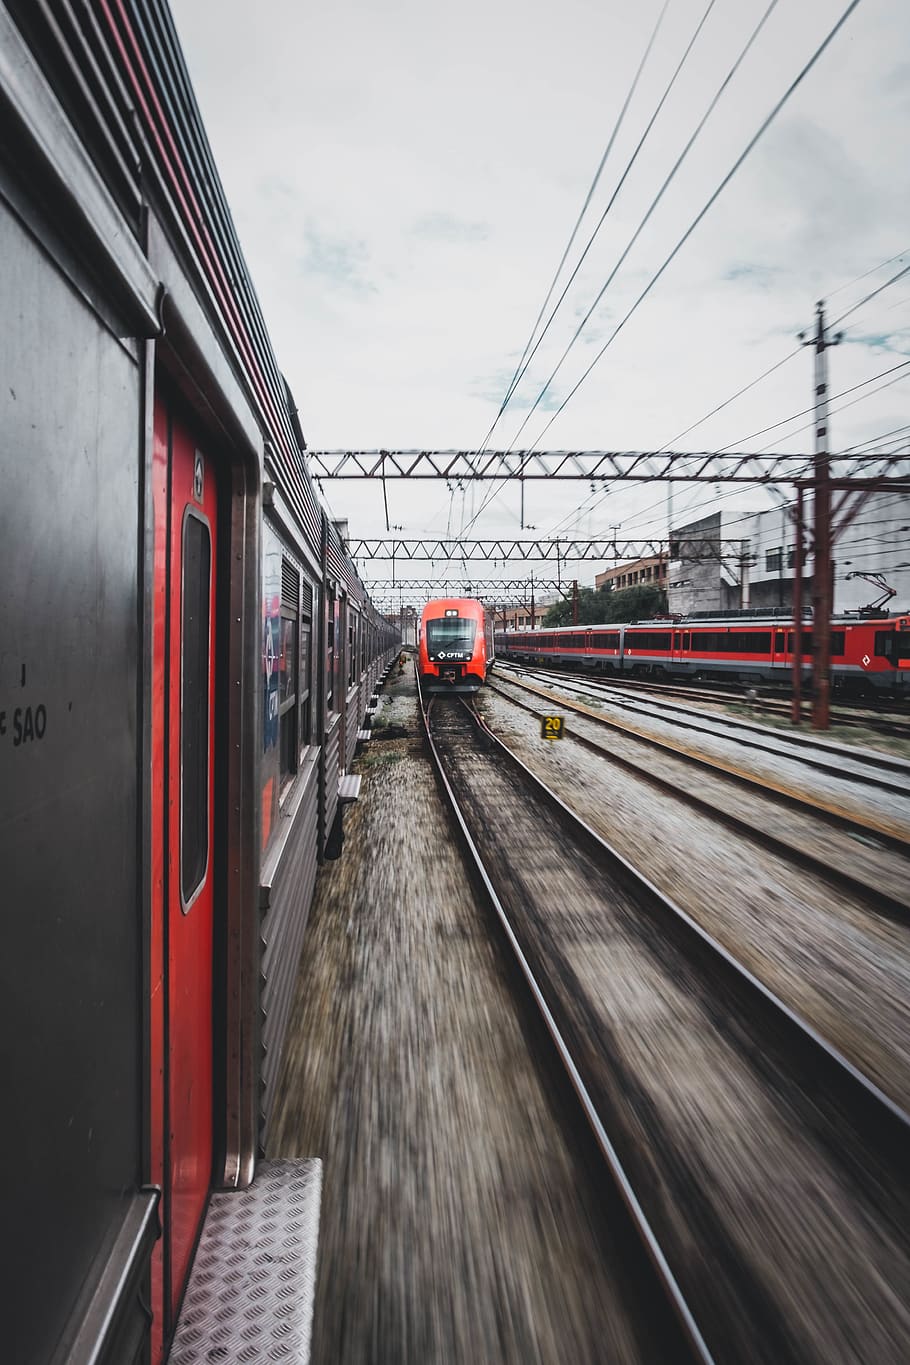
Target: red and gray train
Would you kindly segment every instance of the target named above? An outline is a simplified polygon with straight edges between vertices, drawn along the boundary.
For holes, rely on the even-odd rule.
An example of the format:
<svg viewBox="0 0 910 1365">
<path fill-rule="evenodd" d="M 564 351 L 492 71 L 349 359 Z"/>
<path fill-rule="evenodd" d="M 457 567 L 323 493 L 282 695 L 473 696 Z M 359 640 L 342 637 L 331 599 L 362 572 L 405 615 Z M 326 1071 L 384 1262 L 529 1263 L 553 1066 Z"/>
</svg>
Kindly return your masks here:
<svg viewBox="0 0 910 1365">
<path fill-rule="evenodd" d="M 743 682 L 788 681 L 793 669 L 794 622 L 778 617 L 693 617 L 622 624 L 575 626 L 496 634 L 496 650 L 504 658 L 522 662 L 554 662 L 608 673 L 647 674 L 686 679 L 713 679 Z M 844 693 L 881 693 L 910 696 L 910 615 L 900 614 L 886 618 L 839 617 L 831 622 L 831 675 L 834 688 Z M 802 636 L 804 667 L 808 672 L 812 654 L 812 622 L 804 620 Z"/>
<path fill-rule="evenodd" d="M 419 630 L 417 668 L 422 687 L 428 692 L 475 693 L 483 684 L 494 662 L 494 629 L 492 612 L 476 599 L 462 598 L 444 598 L 431 601 L 423 608 Z"/>
<path fill-rule="evenodd" d="M 0 358 L 4 431 L 0 457 L 0 834 L 3 901 L 4 1297 L 3 1360 L 74 1365 L 158 1365 L 167 1357 L 211 1194 L 238 1201 L 255 1192 L 270 1122 L 304 926 L 319 863 L 338 847 L 342 807 L 357 789 L 350 767 L 371 696 L 401 637 L 374 608 L 311 481 L 298 412 L 278 365 L 235 234 L 165 0 L 0 0 Z"/>
</svg>

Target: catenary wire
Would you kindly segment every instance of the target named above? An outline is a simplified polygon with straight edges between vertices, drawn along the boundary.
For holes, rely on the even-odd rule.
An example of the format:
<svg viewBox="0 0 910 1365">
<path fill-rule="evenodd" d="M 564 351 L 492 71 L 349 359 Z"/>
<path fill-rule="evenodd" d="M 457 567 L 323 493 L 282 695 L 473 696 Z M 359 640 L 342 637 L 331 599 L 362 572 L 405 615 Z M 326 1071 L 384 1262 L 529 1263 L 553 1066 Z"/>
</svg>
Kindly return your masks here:
<svg viewBox="0 0 910 1365">
<path fill-rule="evenodd" d="M 556 373 L 573 347 L 594 310 L 602 298 L 604 293 L 622 264 L 635 241 L 647 222 L 692 146 L 700 133 L 703 127 L 745 56 L 750 49 L 771 13 L 777 4 L 779 0 L 772 0 L 770 4 L 710 103 L 706 111 L 686 145 L 651 204 L 645 216 L 591 307 L 581 322 L 558 364 L 545 385 L 509 446 L 510 451 L 524 428 L 532 413 L 544 396 Z M 502 481 L 497 489 L 495 486 L 482 502 L 477 514 L 479 516 L 488 505 L 501 491 L 506 481 Z M 853 1 L 858 4 L 858 0 Z"/>
<path fill-rule="evenodd" d="M 656 284 L 702 220 L 745 161 L 755 146 L 795 91 L 815 65 L 861 1 L 851 0 L 838 20 L 771 110 L 725 176 L 654 275 L 567 396 L 559 406 L 525 454 L 526 459 L 587 378 L 613 341 Z M 477 515 L 481 512 L 495 494 L 491 493 L 482 503 Z"/>
<path fill-rule="evenodd" d="M 528 456 L 539 443 L 545 433 L 578 391 L 627 322 L 654 287 L 697 227 L 742 165 L 782 108 L 823 54 L 861 0 L 851 0 L 845 11 L 772 109 L 728 172 L 657 271 L 566 397 L 560 404 L 536 439 L 524 454 Z"/>
<path fill-rule="evenodd" d="M 661 111 L 673 88 L 717 0 L 709 0 L 708 5 L 694 31 L 619 180 L 606 206 L 550 314 L 544 327 L 529 353 L 524 357 L 517 372 L 512 394 L 523 378 L 553 322 L 619 195 L 623 186 L 647 140 Z M 505 403 L 498 416 L 504 415 Z"/>
<path fill-rule="evenodd" d="M 573 227 L 570 237 L 517 366 L 497 414 L 481 445 L 475 453 L 479 454 L 487 445 L 512 396 L 522 373 L 522 368 L 572 247 L 619 132 L 645 66 L 661 27 L 669 5 L 669 0 L 665 0 L 611 133 L 581 210 Z"/>
<path fill-rule="evenodd" d="M 534 412 L 548 391 L 552 383 L 629 254 L 701 133 L 704 127 L 777 4 L 780 0 L 772 0 L 767 8 L 716 92 L 674 164 L 668 173 L 642 219 L 597 295 L 582 319 L 560 358 L 522 422 L 512 441 L 510 448 L 514 447 Z"/>
</svg>

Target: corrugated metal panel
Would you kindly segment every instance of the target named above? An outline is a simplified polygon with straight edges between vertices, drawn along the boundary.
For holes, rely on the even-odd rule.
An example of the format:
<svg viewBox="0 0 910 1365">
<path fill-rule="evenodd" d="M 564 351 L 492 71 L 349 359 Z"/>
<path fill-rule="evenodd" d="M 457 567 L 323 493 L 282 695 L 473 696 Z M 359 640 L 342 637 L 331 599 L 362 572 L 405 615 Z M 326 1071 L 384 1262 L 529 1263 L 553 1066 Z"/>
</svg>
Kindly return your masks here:
<svg viewBox="0 0 910 1365">
<path fill-rule="evenodd" d="M 265 1145 L 293 999 L 304 932 L 312 897 L 317 868 L 318 774 L 314 764 L 302 783 L 286 836 L 280 849 L 275 850 L 263 872 L 263 895 L 268 901 L 262 921 L 261 995 L 262 1029 L 261 1145 Z"/>
<path fill-rule="evenodd" d="M 346 583 L 347 579 L 346 560 L 340 535 L 334 526 L 330 522 L 327 527 L 326 554 L 326 563 L 329 575 L 339 583 Z"/>
<path fill-rule="evenodd" d="M 295 611 L 299 611 L 300 597 L 300 575 L 287 558 L 283 556 L 281 567 L 281 605 Z"/>
<path fill-rule="evenodd" d="M 300 491 L 300 503 L 299 512 L 310 543 L 318 555 L 321 539 L 322 511 L 308 471 L 307 470 Z"/>
</svg>

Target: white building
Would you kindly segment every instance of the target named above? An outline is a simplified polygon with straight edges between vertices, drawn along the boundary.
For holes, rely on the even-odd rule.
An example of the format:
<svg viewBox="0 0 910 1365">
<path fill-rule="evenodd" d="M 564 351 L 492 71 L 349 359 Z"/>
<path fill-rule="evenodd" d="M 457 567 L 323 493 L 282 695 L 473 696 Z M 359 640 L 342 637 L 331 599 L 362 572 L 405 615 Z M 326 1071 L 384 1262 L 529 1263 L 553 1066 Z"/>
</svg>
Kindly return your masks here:
<svg viewBox="0 0 910 1365">
<path fill-rule="evenodd" d="M 854 611 L 881 600 L 886 591 L 860 576 L 863 572 L 881 576 L 885 584 L 895 590 L 895 595 L 881 604 L 883 612 L 910 610 L 910 494 L 876 493 L 871 495 L 845 530 L 837 536 L 833 548 L 835 613 Z M 790 607 L 792 598 L 795 528 L 788 506 L 757 514 L 741 524 L 750 546 L 749 603 L 754 608 Z M 845 515 L 837 510 L 840 494 L 833 494 L 834 527 Z M 807 500 L 808 521 L 804 544 L 811 543 L 811 500 Z M 806 569 L 811 594 L 811 556 Z M 853 493 L 847 506 L 847 513 L 857 495 Z"/>
<path fill-rule="evenodd" d="M 795 527 L 789 506 L 748 514 L 727 510 L 674 529 L 668 588 L 669 610 L 674 613 L 738 610 L 745 607 L 759 610 L 788 609 L 792 606 L 795 547 Z M 884 612 L 910 611 L 910 493 L 872 493 L 846 529 L 837 536 L 833 549 L 835 613 L 850 612 L 880 602 L 887 590 L 858 575 L 879 575 L 895 594 L 880 604 Z M 811 603 L 812 557 L 809 553 L 804 566 L 803 604 Z M 811 543 L 812 498 L 806 498 L 804 546 Z M 843 520 L 844 510 L 838 511 L 839 494 L 833 494 L 834 525 Z M 857 495 L 851 493 L 848 513 Z"/>
</svg>

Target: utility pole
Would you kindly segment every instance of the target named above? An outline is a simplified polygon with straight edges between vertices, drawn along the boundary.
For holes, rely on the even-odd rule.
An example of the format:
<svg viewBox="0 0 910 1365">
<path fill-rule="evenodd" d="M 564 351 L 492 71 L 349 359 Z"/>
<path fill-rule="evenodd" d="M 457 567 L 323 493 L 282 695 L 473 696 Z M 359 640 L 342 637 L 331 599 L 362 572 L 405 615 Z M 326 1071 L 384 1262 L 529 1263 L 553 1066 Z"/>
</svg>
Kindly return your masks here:
<svg viewBox="0 0 910 1365">
<path fill-rule="evenodd" d="M 573 580 L 572 598 L 573 608 L 572 619 L 573 625 L 577 625 L 579 612 L 578 585 L 577 579 Z"/>
<path fill-rule="evenodd" d="M 532 572 L 530 576 L 531 590 L 531 600 L 530 604 L 531 614 L 531 628 L 533 631 L 536 627 L 535 598 L 534 591 L 534 577 Z"/>
<path fill-rule="evenodd" d="M 807 340 L 802 333 L 799 338 L 803 345 L 813 346 L 815 351 L 815 418 L 813 564 L 812 600 L 813 604 L 813 684 L 812 725 L 814 729 L 828 729 L 830 721 L 830 626 L 833 607 L 833 574 L 831 520 L 830 460 L 828 437 L 827 349 L 840 343 L 843 333 L 828 338 L 826 332 L 823 301 L 817 303 L 816 331 L 813 338 Z M 801 630 L 801 621 L 794 621 L 795 630 Z"/>
</svg>

